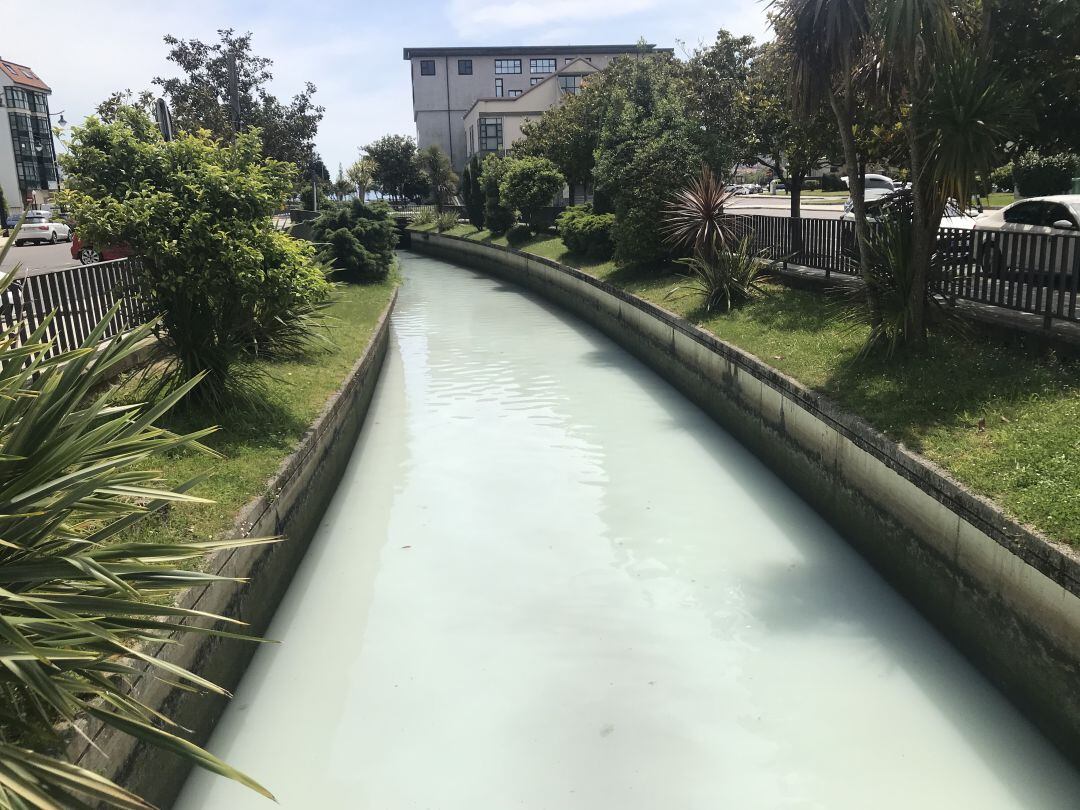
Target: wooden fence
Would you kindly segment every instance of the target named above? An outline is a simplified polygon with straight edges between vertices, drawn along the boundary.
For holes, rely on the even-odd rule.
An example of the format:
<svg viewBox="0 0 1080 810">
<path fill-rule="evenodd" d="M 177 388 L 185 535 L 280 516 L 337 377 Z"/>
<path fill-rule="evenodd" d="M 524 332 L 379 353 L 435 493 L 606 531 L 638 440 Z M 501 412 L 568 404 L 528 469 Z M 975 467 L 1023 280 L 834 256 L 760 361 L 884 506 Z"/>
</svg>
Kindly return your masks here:
<svg viewBox="0 0 1080 810">
<path fill-rule="evenodd" d="M 931 282 L 933 291 L 948 300 L 962 299 L 1038 315 L 1048 328 L 1055 320 L 1080 321 L 1077 311 L 1078 287 L 1080 280 L 1080 235 L 1058 234 L 1049 235 L 988 230 L 943 228 L 940 232 Z M 751 235 L 754 249 L 767 251 L 771 257 L 792 264 L 822 270 L 826 274 L 859 275 L 853 223 L 836 219 L 774 217 L 763 214 L 738 218 Z"/>
<path fill-rule="evenodd" d="M 54 341 L 49 356 L 78 348 L 114 305 L 119 304 L 117 315 L 107 326 L 104 338 L 110 338 L 127 331 L 145 320 L 134 278 L 137 259 L 126 258 L 112 261 L 53 270 L 28 271 L 14 281 L 5 294 L 0 316 L 0 326 L 7 328 L 22 318 L 21 337 L 24 341 L 51 315 L 54 315 L 46 330 L 46 338 Z"/>
</svg>

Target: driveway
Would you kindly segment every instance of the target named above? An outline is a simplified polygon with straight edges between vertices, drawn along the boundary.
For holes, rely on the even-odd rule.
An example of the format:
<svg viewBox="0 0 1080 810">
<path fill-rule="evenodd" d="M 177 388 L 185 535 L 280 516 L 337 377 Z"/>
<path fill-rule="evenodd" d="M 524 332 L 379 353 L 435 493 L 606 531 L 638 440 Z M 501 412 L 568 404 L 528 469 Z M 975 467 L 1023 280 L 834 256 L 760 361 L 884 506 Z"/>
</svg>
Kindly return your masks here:
<svg viewBox="0 0 1080 810">
<path fill-rule="evenodd" d="M 55 245 L 25 245 L 21 247 L 12 246 L 7 255 L 0 266 L 0 272 L 7 273 L 17 264 L 21 264 L 25 270 L 36 269 L 57 269 L 77 265 L 79 261 L 71 259 L 70 250 L 70 245 L 66 243 L 60 243 Z"/>
</svg>

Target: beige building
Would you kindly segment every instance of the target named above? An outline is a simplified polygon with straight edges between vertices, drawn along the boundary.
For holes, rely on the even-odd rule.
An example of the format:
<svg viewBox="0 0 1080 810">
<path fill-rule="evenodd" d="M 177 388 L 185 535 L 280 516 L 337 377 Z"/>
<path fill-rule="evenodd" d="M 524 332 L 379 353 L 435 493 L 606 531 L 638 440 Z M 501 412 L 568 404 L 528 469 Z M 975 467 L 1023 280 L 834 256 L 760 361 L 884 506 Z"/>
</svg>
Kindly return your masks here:
<svg viewBox="0 0 1080 810">
<path fill-rule="evenodd" d="M 596 46 L 559 46 L 404 48 L 404 59 L 410 62 L 414 116 L 420 149 L 436 143 L 449 155 L 456 170 L 463 169 L 469 154 L 465 117 L 474 111 L 477 102 L 515 101 L 528 98 L 534 115 L 558 102 L 557 83 L 548 87 L 543 96 L 550 103 L 541 108 L 541 96 L 530 93 L 534 88 L 573 65 L 576 71 L 604 69 L 616 56 L 641 53 L 641 45 L 600 45 Z M 506 115 L 506 129 L 519 125 L 516 115 Z M 513 139 L 504 131 L 502 149 L 508 148 Z M 646 45 L 645 50 L 669 50 Z M 479 132 L 476 132 L 477 145 L 474 151 L 479 151 Z M 492 113 L 491 117 L 502 118 L 503 114 Z M 514 110 L 525 109 L 515 105 Z"/>
<path fill-rule="evenodd" d="M 19 215 L 27 204 L 34 207 L 47 203 L 51 191 L 58 189 L 58 177 L 55 148 L 48 104 L 51 89 L 30 67 L 0 58 L 0 105 L 8 112 L 0 129 L 0 184 L 9 212 Z"/>
</svg>

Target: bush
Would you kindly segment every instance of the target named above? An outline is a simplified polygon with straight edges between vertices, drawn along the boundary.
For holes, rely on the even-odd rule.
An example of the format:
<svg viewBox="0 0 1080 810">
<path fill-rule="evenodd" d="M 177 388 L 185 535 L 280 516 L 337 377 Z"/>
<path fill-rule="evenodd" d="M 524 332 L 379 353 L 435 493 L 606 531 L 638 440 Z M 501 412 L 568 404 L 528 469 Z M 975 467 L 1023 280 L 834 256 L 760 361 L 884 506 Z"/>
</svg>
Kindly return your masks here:
<svg viewBox="0 0 1080 810">
<path fill-rule="evenodd" d="M 449 211 L 439 214 L 436 220 L 436 228 L 439 233 L 443 232 L 457 226 L 460 217 L 456 211 Z"/>
<path fill-rule="evenodd" d="M 747 236 L 729 248 L 725 246 L 719 250 L 700 253 L 692 257 L 677 259 L 687 270 L 684 281 L 672 289 L 666 297 L 672 299 L 691 297 L 699 297 L 705 312 L 710 314 L 721 311 L 726 312 L 751 300 L 763 292 L 759 278 L 772 264 L 765 256 L 765 252 L 757 253 L 750 248 L 751 237 Z"/>
<path fill-rule="evenodd" d="M 149 315 L 160 316 L 161 337 L 176 361 L 166 384 L 178 384 L 204 372 L 210 372 L 193 396 L 223 408 L 225 398 L 240 395 L 254 403 L 261 394 L 242 364 L 253 355 L 291 354 L 303 346 L 317 310 L 332 289 L 314 255 L 314 247 L 275 230 L 272 220 L 293 185 L 294 166 L 264 158 L 257 129 L 240 134 L 232 144 L 220 144 L 204 132 L 180 135 L 166 143 L 152 120 L 142 111 L 124 106 L 109 125 L 91 117 L 72 133 L 68 153 L 61 158 L 67 179 L 59 200 L 72 214 L 82 239 L 97 246 L 128 245 L 140 258 L 136 280 Z"/>
<path fill-rule="evenodd" d="M 846 191 L 847 187 L 838 175 L 832 174 L 821 175 L 820 182 L 822 191 Z"/>
<path fill-rule="evenodd" d="M 474 154 L 463 171 L 461 182 L 461 192 L 469 222 L 478 230 L 484 227 L 484 212 L 485 198 L 481 183 L 482 166 L 478 155 Z"/>
<path fill-rule="evenodd" d="M 1069 192 L 1072 178 L 1080 172 L 1080 158 L 1074 154 L 1066 153 L 1044 156 L 1030 150 L 1017 158 L 1014 164 L 1014 175 L 1017 188 L 1021 196 L 1027 197 L 1059 194 Z"/>
<path fill-rule="evenodd" d="M 504 234 L 515 221 L 516 217 L 513 209 L 506 205 L 502 200 L 500 186 L 507 166 L 508 160 L 492 154 L 485 158 L 482 165 L 481 184 L 485 199 L 484 210 L 484 219 L 486 227 L 494 234 L 499 235 Z"/>
<path fill-rule="evenodd" d="M 383 203 L 368 204 L 358 199 L 328 211 L 314 221 L 312 232 L 315 241 L 329 243 L 320 252 L 320 258 L 342 272 L 348 281 L 375 282 L 386 278 L 392 266 L 397 239 L 391 209 Z"/>
<path fill-rule="evenodd" d="M 544 210 L 552 207 L 554 196 L 565 186 L 565 178 L 552 161 L 542 157 L 527 156 L 509 159 L 503 170 L 500 185 L 500 198 L 507 206 L 520 212 L 522 220 L 535 231 L 551 226 L 550 215 L 546 221 L 543 217 Z"/>
<path fill-rule="evenodd" d="M 822 186 L 821 180 L 818 178 L 808 178 L 803 181 L 803 185 L 802 187 L 804 191 L 817 191 L 821 190 Z"/>
<path fill-rule="evenodd" d="M 423 207 L 415 213 L 411 221 L 413 225 L 431 225 L 436 223 L 438 215 L 433 207 Z"/>
<path fill-rule="evenodd" d="M 606 260 L 611 258 L 614 248 L 611 236 L 611 232 L 615 219 L 614 214 L 595 214 L 591 204 L 567 207 L 559 216 L 556 221 L 560 237 L 568 249 L 574 254 L 596 260 Z"/>
<path fill-rule="evenodd" d="M 990 183 L 993 190 L 1001 192 L 1012 192 L 1014 189 L 1014 167 L 1012 161 L 1002 166 L 997 168 L 992 171 L 990 175 Z"/>
<path fill-rule="evenodd" d="M 510 245 L 514 247 L 520 247 L 530 240 L 532 236 L 532 231 L 529 225 L 522 223 L 515 223 L 507 230 L 507 240 Z"/>
</svg>

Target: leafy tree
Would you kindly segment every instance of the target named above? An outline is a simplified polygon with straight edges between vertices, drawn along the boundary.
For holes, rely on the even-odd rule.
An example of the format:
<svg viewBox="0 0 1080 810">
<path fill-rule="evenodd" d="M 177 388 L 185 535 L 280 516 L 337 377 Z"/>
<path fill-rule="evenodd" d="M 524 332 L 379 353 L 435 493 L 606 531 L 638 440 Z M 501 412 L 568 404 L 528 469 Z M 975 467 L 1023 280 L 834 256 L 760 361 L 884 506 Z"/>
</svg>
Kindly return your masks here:
<svg viewBox="0 0 1080 810">
<path fill-rule="evenodd" d="M 397 199 L 417 199 L 427 195 L 428 185 L 418 163 L 416 143 L 410 136 L 388 134 L 362 148 L 373 162 L 373 182 L 381 193 Z"/>
<path fill-rule="evenodd" d="M 386 278 L 393 264 L 396 243 L 395 222 L 386 203 L 367 204 L 359 198 L 350 203 L 330 209 L 313 222 L 312 234 L 315 241 L 327 243 L 319 255 L 321 259 L 344 271 L 345 279 L 363 282 L 379 281 Z"/>
<path fill-rule="evenodd" d="M 723 177 L 728 177 L 734 166 L 747 152 L 747 141 L 751 131 L 751 110 L 748 103 L 747 88 L 759 49 L 751 36 L 736 37 L 721 28 L 711 46 L 697 49 L 686 63 L 687 97 L 689 112 L 700 124 L 696 137 L 706 163 Z"/>
<path fill-rule="evenodd" d="M 509 159 L 493 154 L 489 154 L 483 159 L 480 182 L 484 195 L 484 219 L 486 227 L 494 234 L 504 234 L 515 221 L 515 214 L 514 209 L 506 204 L 501 197 L 501 186 L 502 180 L 509 163 Z"/>
<path fill-rule="evenodd" d="M 438 145 L 434 144 L 418 153 L 417 160 L 420 169 L 427 181 L 437 210 L 441 211 L 443 206 L 452 200 L 457 191 L 459 180 L 457 175 L 453 170 L 450 159 Z"/>
<path fill-rule="evenodd" d="M 471 224 L 479 230 L 484 227 L 484 207 L 485 201 L 484 194 L 481 184 L 481 178 L 482 168 L 479 156 L 474 154 L 464 169 L 461 181 L 461 190 L 467 216 Z"/>
<path fill-rule="evenodd" d="M 1017 189 L 1021 196 L 1040 196 L 1067 193 L 1071 186 L 1071 180 L 1080 173 L 1080 156 L 1064 153 L 1043 156 L 1034 150 L 1029 150 L 1017 157 L 1011 166 Z"/>
<path fill-rule="evenodd" d="M 313 260 L 313 248 L 274 229 L 271 219 L 293 184 L 295 171 L 289 164 L 264 158 L 258 132 L 244 133 L 226 147 L 204 133 L 185 134 L 165 143 L 153 121 L 136 109 L 123 107 L 112 125 L 92 117 L 72 132 L 68 154 L 60 157 L 68 180 L 59 200 L 72 214 L 82 238 L 95 245 L 126 244 L 141 258 L 136 282 L 148 313 L 160 318 L 161 335 L 173 356 L 171 383 L 209 373 L 195 396 L 221 408 L 236 394 L 253 401 L 260 392 L 242 362 L 250 356 L 296 354 L 306 347 L 313 319 L 330 289 L 321 269 Z"/>
<path fill-rule="evenodd" d="M 116 91 L 96 106 L 95 113 L 103 123 L 113 123 L 117 118 L 119 111 L 125 107 L 134 107 L 151 116 L 155 99 L 152 91 L 146 89 L 135 94 L 130 88 L 122 91 Z"/>
<path fill-rule="evenodd" d="M 362 156 L 352 164 L 346 171 L 346 176 L 354 188 L 359 199 L 363 200 L 371 187 L 375 168 L 373 158 L 366 156 Z"/>
<path fill-rule="evenodd" d="M 565 178 L 551 161 L 541 157 L 520 157 L 508 159 L 503 171 L 499 187 L 500 198 L 508 206 L 520 212 L 522 220 L 535 232 L 552 224 L 543 217 L 544 209 L 551 209 L 554 197 L 564 186 Z"/>
<path fill-rule="evenodd" d="M 560 105 L 552 108 L 536 119 L 526 121 L 522 126 L 523 138 L 514 144 L 514 155 L 542 157 L 551 161 L 565 177 L 569 188 L 570 204 L 574 203 L 577 187 L 585 193 L 592 179 L 599 128 L 599 100 L 603 97 L 604 77 L 602 73 L 587 78 L 585 85 L 577 94 L 567 96 Z"/>
<path fill-rule="evenodd" d="M 251 48 L 252 33 L 237 35 L 233 29 L 218 30 L 220 42 L 210 44 L 194 39 L 183 40 L 168 34 L 163 41 L 171 47 L 167 58 L 179 67 L 184 75 L 177 77 L 156 77 L 152 83 L 161 87 L 170 104 L 176 128 L 191 133 L 207 128 L 217 139 L 231 140 L 237 128 L 230 102 L 230 58 L 235 57 L 237 67 L 240 127 L 244 129 L 257 128 L 262 134 L 264 153 L 267 157 L 294 164 L 301 173 L 306 171 L 314 151 L 314 140 L 325 109 L 314 102 L 316 87 L 310 82 L 286 104 L 270 92 L 272 60 L 255 54 Z"/>
<path fill-rule="evenodd" d="M 689 92 L 684 72 L 675 60 L 664 54 L 646 55 L 618 57 L 604 72 L 608 74 L 602 95 L 600 114 L 601 121 L 594 174 L 598 193 L 610 199 L 617 220 L 612 233 L 617 261 L 629 264 L 649 264 L 665 257 L 668 252 L 661 233 L 661 219 L 667 196 L 686 182 L 704 158 L 700 137 L 700 124 L 688 105 Z"/>
</svg>

